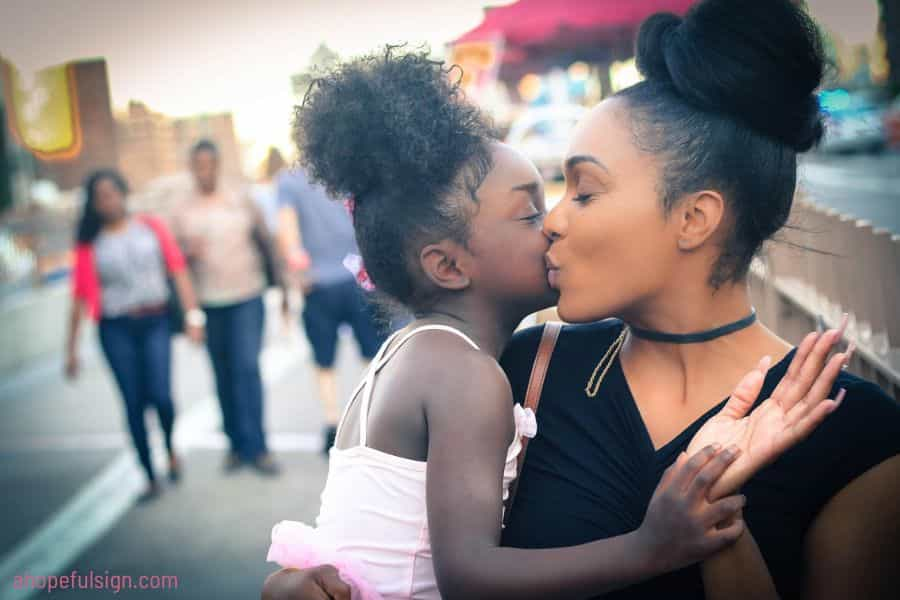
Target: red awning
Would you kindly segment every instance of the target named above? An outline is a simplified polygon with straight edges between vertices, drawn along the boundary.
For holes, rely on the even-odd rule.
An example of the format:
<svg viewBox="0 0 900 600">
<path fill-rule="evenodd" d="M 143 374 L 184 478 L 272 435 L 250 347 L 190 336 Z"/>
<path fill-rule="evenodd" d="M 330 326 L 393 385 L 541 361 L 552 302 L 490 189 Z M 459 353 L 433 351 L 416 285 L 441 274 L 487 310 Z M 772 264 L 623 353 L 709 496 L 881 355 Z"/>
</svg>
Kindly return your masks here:
<svg viewBox="0 0 900 600">
<path fill-rule="evenodd" d="M 520 0 L 514 4 L 490 9 L 480 25 L 457 39 L 454 43 L 481 41 L 502 37 L 507 46 L 533 46 L 552 41 L 559 35 L 568 35 L 575 31 L 583 32 L 635 28 L 649 15 L 663 11 L 683 14 L 697 0 Z"/>
</svg>

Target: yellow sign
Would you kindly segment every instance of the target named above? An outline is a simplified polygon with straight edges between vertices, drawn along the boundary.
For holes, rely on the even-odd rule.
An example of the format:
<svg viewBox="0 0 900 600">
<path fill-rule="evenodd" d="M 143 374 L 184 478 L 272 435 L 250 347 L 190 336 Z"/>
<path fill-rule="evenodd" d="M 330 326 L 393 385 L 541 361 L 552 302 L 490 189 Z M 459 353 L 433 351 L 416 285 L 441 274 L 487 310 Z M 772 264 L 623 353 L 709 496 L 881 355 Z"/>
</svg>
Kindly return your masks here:
<svg viewBox="0 0 900 600">
<path fill-rule="evenodd" d="M 10 131 L 17 142 L 43 160 L 61 160 L 73 158 L 79 154 L 82 144 L 82 134 L 79 122 L 73 64 L 61 65 L 47 68 L 25 77 L 9 62 L 0 57 L 0 72 Z"/>
</svg>

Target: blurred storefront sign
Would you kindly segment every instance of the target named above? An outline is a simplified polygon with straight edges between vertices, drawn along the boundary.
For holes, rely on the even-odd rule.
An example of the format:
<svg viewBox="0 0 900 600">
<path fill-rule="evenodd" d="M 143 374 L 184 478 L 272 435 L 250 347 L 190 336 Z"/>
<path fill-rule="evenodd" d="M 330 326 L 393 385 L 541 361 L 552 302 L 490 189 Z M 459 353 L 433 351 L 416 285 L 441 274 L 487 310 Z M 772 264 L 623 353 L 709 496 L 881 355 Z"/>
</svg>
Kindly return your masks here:
<svg viewBox="0 0 900 600">
<path fill-rule="evenodd" d="M 83 142 L 78 106 L 74 67 L 69 64 L 55 66 L 24 76 L 9 62 L 0 57 L 0 70 L 9 131 L 16 142 L 42 160 L 67 160 L 79 155 Z"/>
<path fill-rule="evenodd" d="M 613 62 L 610 66 L 610 73 L 611 91 L 614 93 L 620 90 L 631 86 L 637 83 L 643 79 L 637 68 L 634 57 L 625 60 Z"/>
<path fill-rule="evenodd" d="M 573 103 L 587 105 L 599 101 L 602 96 L 634 82 L 635 70 L 628 60 L 632 57 L 634 40 L 639 24 L 649 15 L 662 10 L 682 14 L 697 0 L 595 0 L 588 2 L 577 0 L 519 0 L 511 4 L 488 9 L 481 24 L 458 38 L 451 46 L 451 56 L 462 65 L 457 56 L 470 58 L 475 78 L 480 65 L 490 64 L 489 73 L 503 84 L 523 107 Z"/>
<path fill-rule="evenodd" d="M 463 42 L 450 47 L 449 62 L 462 68 L 461 83 L 468 96 L 477 102 L 485 96 L 496 82 L 503 53 L 504 43 L 503 37 L 498 35 L 490 39 L 482 41 Z"/>
</svg>

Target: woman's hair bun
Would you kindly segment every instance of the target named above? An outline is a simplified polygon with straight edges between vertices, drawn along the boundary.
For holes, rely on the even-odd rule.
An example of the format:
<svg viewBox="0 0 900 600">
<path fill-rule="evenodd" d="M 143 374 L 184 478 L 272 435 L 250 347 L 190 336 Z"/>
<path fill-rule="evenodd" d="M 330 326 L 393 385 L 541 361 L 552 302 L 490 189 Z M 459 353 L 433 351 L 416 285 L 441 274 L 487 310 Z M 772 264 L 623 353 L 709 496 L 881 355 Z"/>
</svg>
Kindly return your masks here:
<svg viewBox="0 0 900 600">
<path fill-rule="evenodd" d="M 670 36 L 682 22 L 681 17 L 671 13 L 656 13 L 645 20 L 641 25 L 637 39 L 636 58 L 637 67 L 642 74 L 649 79 L 660 81 L 667 81 L 671 79 L 665 57 L 665 47 Z"/>
<path fill-rule="evenodd" d="M 817 26 L 805 12 L 789 0 L 702 0 L 688 11 L 683 19 L 663 12 L 647 19 L 640 28 L 636 48 L 637 67 L 648 80 L 671 85 L 676 93 L 687 102 L 702 110 L 734 117 L 760 133 L 780 141 L 798 152 L 808 150 L 819 141 L 823 133 L 822 117 L 815 93 L 823 78 L 825 59 Z"/>
</svg>

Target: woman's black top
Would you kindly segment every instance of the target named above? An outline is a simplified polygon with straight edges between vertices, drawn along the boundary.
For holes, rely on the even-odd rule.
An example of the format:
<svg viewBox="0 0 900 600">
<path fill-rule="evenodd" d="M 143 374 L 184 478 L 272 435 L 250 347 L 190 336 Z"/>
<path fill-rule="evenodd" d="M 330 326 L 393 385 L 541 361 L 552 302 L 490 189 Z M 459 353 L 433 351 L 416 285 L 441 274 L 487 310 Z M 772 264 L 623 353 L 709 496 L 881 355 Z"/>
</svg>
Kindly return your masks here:
<svg viewBox="0 0 900 600">
<path fill-rule="evenodd" d="M 529 445 L 514 506 L 502 539 L 503 545 L 528 549 L 571 546 L 623 534 L 639 528 L 651 497 L 665 469 L 672 464 L 704 422 L 724 405 L 724 400 L 656 451 L 631 395 L 618 359 L 611 366 L 596 398 L 588 398 L 584 389 L 597 363 L 622 330 L 622 321 L 610 320 L 591 324 L 566 326 L 561 333 L 549 367 L 537 415 L 538 433 Z M 900 452 L 900 406 L 872 383 L 842 372 L 831 395 L 840 387 L 848 389 L 843 405 L 809 436 L 751 479 L 742 490 L 748 500 L 743 514 L 783 598 L 799 597 L 802 584 L 802 557 L 804 536 L 819 511 L 832 496 L 865 471 Z M 698 564 L 611 594 L 606 598 L 703 598 L 704 593 Z M 522 402 L 542 330 L 539 326 L 516 334 L 501 361 L 509 377 L 516 402 Z M 770 369 L 757 404 L 768 397 L 785 374 L 794 351 Z"/>
</svg>

